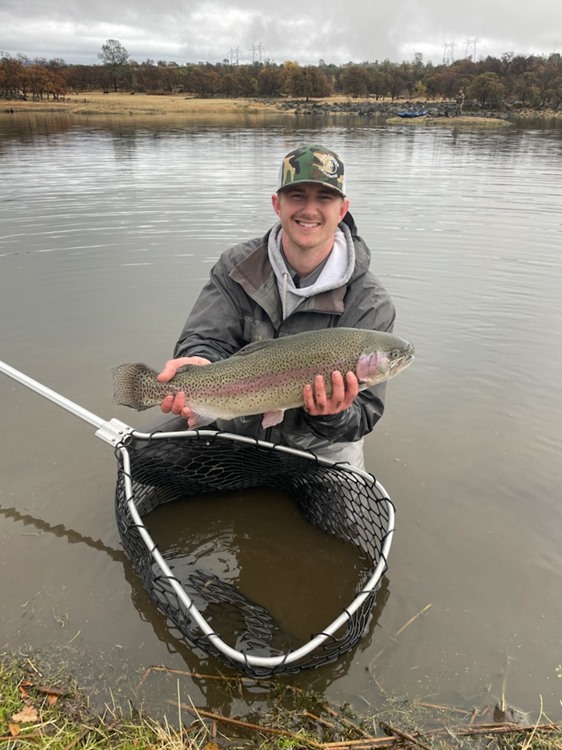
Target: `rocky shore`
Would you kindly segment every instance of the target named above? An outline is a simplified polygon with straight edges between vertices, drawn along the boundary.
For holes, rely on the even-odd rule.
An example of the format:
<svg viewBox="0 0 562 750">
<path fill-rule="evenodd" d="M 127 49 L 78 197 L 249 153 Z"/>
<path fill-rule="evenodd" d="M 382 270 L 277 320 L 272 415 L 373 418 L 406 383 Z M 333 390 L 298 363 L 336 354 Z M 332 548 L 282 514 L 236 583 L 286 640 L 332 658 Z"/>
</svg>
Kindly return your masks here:
<svg viewBox="0 0 562 750">
<path fill-rule="evenodd" d="M 293 99 L 277 102 L 276 107 L 282 111 L 292 111 L 299 115 L 321 116 L 331 114 L 350 114 L 362 117 L 370 117 L 391 118 L 398 117 L 398 112 L 409 111 L 419 112 L 423 111 L 427 112 L 427 118 L 457 118 L 455 102 L 451 101 L 415 101 L 403 100 L 395 101 L 370 99 L 333 101 Z M 486 110 L 468 105 L 463 108 L 462 118 L 477 118 L 509 121 L 513 119 L 524 118 L 530 119 L 539 118 L 562 118 L 562 112 L 551 110 L 533 110 L 509 108 L 501 110 Z"/>
</svg>

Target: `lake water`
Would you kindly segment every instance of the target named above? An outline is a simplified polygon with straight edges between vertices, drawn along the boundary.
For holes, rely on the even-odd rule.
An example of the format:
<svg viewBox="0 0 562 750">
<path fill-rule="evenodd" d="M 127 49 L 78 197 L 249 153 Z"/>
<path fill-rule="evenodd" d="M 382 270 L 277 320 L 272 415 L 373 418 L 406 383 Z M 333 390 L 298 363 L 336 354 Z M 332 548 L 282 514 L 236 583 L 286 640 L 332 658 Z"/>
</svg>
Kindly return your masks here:
<svg viewBox="0 0 562 750">
<path fill-rule="evenodd" d="M 410 369 L 389 384 L 386 415 L 366 442 L 367 467 L 385 486 L 397 506 L 396 532 L 373 623 L 355 649 L 339 662 L 290 679 L 368 713 L 392 694 L 466 706 L 494 703 L 505 688 L 507 701 L 536 714 L 541 698 L 552 721 L 562 716 L 562 464 L 561 457 L 562 409 L 562 130 L 529 127 L 479 131 L 375 124 L 366 120 L 281 118 L 224 122 L 40 119 L 21 114 L 0 119 L 0 358 L 102 417 L 141 426 L 147 417 L 112 405 L 110 368 L 119 362 L 142 360 L 159 367 L 167 358 L 194 299 L 221 251 L 235 242 L 262 234 L 275 220 L 270 201 L 281 156 L 302 141 L 321 141 L 346 159 L 352 213 L 373 254 L 372 269 L 390 291 L 399 312 L 395 331 L 414 342 L 418 356 Z M 150 664 L 200 674 L 218 675 L 224 667 L 177 639 L 151 604 L 121 552 L 113 511 L 115 464 L 112 452 L 85 423 L 3 376 L 0 380 L 3 437 L 0 452 L 1 650 L 63 654 L 87 688 L 143 702 L 157 713 L 177 697 L 176 675 L 153 671 L 141 683 L 140 676 Z M 290 539 L 310 547 L 314 594 L 329 594 L 337 571 L 292 511 L 264 496 L 263 535 L 253 497 L 236 504 L 238 529 L 252 508 L 251 545 L 258 559 L 272 559 L 288 582 L 275 602 L 292 616 L 307 605 L 306 591 L 295 592 L 302 570 Z M 267 698 L 267 692 L 235 697 L 215 680 L 182 674 L 182 692 L 196 704 L 241 713 Z M 229 544 L 227 502 L 218 515 L 228 525 L 213 531 L 215 553 L 224 547 L 224 564 L 235 565 L 236 548 Z M 400 628 L 427 605 L 431 607 L 394 640 Z"/>
</svg>

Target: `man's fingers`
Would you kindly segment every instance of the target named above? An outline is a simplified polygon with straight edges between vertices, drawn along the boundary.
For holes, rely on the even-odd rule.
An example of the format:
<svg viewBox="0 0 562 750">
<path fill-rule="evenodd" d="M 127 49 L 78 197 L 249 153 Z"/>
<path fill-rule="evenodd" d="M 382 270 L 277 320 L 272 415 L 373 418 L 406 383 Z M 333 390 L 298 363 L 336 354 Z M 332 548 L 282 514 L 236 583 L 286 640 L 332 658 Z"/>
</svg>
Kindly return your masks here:
<svg viewBox="0 0 562 750">
<path fill-rule="evenodd" d="M 355 399 L 359 393 L 359 383 L 357 377 L 354 372 L 350 371 L 346 373 L 346 396 L 350 405 Z"/>
<path fill-rule="evenodd" d="M 160 406 L 161 410 L 165 413 L 169 413 L 171 412 L 174 399 L 174 395 L 169 395 L 164 398 Z"/>
<path fill-rule="evenodd" d="M 332 374 L 332 387 L 331 404 L 337 407 L 341 407 L 345 399 L 346 393 L 346 384 L 340 371 L 334 371 Z"/>
<path fill-rule="evenodd" d="M 313 389 L 311 384 L 305 385 L 303 393 L 304 407 L 306 411 L 311 411 L 315 405 Z"/>
<path fill-rule="evenodd" d="M 187 365 L 203 365 L 210 364 L 209 360 L 205 358 L 197 356 L 186 357 L 170 360 L 167 361 L 157 377 L 160 382 L 166 382 L 172 379 L 181 368 Z"/>
<path fill-rule="evenodd" d="M 157 377 L 158 381 L 163 382 L 167 382 L 173 378 L 177 370 L 177 366 L 173 360 L 167 362 L 164 366 L 162 370 Z"/>
<path fill-rule="evenodd" d="M 314 386 L 310 385 L 305 386 L 303 393 L 305 410 L 313 416 L 333 415 L 345 410 L 350 406 L 359 393 L 359 387 L 357 378 L 353 372 L 347 372 L 344 377 L 340 371 L 334 371 L 331 375 L 331 389 L 326 387 L 324 376 L 317 375 L 314 380 Z"/>
<path fill-rule="evenodd" d="M 327 397 L 325 383 L 323 375 L 317 375 L 315 378 L 314 389 L 314 393 L 316 405 L 318 409 L 322 412 L 326 409 L 327 401 Z"/>
</svg>

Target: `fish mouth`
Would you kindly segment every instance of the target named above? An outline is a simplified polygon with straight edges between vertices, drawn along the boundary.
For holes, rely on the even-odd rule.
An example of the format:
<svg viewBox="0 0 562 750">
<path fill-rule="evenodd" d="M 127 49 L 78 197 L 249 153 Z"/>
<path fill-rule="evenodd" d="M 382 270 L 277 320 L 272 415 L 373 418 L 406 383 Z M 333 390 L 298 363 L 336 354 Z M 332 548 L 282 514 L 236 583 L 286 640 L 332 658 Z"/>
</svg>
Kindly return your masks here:
<svg viewBox="0 0 562 750">
<path fill-rule="evenodd" d="M 414 351 L 403 354 L 392 363 L 391 368 L 391 372 L 399 371 L 407 367 L 413 362 L 414 358 Z"/>
<path fill-rule="evenodd" d="M 409 344 L 407 348 L 404 352 L 400 354 L 391 362 L 390 369 L 391 373 L 394 373 L 406 368 L 412 363 L 415 357 L 415 351 L 413 345 Z"/>
</svg>

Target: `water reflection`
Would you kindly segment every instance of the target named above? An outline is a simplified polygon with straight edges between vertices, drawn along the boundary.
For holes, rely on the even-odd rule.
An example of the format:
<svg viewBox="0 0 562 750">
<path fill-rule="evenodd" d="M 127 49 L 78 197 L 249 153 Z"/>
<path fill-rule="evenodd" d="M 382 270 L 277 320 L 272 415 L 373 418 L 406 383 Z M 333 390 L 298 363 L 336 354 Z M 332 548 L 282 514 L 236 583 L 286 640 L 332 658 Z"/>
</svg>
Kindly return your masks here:
<svg viewBox="0 0 562 750">
<path fill-rule="evenodd" d="M 122 550 L 112 548 L 99 539 L 95 539 L 90 536 L 82 534 L 74 529 L 68 529 L 64 524 L 60 523 L 55 525 L 43 519 L 34 516 L 28 513 L 23 513 L 18 509 L 14 507 L 6 508 L 0 506 L 0 515 L 12 521 L 21 523 L 25 526 L 31 526 L 41 532 L 51 534 L 58 538 L 67 540 L 70 544 L 84 544 L 90 548 L 104 553 L 110 557 L 113 561 L 123 563 L 127 560 L 126 556 Z"/>
</svg>

